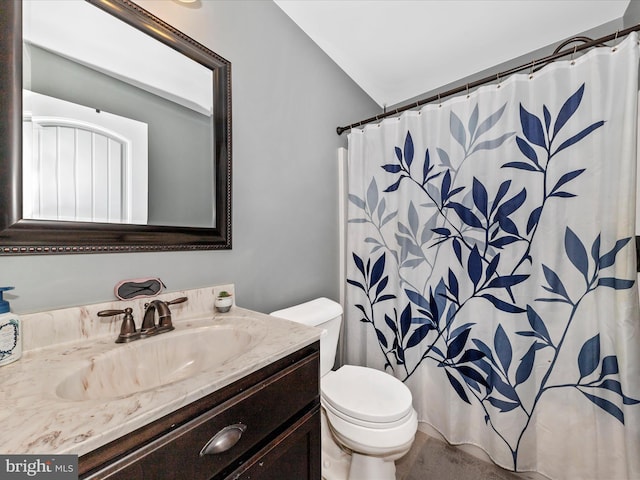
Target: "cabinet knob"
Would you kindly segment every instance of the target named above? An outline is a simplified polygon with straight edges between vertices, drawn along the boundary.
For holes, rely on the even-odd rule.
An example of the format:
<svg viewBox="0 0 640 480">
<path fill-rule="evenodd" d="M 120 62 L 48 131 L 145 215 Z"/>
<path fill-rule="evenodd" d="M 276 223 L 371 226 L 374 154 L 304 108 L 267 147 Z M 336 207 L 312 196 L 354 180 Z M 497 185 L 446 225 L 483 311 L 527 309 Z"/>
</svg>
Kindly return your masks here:
<svg viewBox="0 0 640 480">
<path fill-rule="evenodd" d="M 222 453 L 232 448 L 240 439 L 247 426 L 241 423 L 230 425 L 225 427 L 215 434 L 205 445 L 200 452 L 200 456 L 217 454 Z"/>
</svg>

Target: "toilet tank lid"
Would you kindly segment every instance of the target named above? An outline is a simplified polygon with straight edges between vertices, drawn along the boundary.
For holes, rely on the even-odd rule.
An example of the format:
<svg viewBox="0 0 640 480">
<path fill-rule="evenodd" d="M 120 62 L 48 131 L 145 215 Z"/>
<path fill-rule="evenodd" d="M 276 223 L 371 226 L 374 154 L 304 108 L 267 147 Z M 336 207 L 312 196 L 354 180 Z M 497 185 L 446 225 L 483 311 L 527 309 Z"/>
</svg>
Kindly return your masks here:
<svg viewBox="0 0 640 480">
<path fill-rule="evenodd" d="M 271 315 L 304 324 L 310 326 L 316 326 L 342 315 L 342 308 L 340 304 L 329 299 L 323 297 L 284 309 L 272 312 Z"/>
</svg>

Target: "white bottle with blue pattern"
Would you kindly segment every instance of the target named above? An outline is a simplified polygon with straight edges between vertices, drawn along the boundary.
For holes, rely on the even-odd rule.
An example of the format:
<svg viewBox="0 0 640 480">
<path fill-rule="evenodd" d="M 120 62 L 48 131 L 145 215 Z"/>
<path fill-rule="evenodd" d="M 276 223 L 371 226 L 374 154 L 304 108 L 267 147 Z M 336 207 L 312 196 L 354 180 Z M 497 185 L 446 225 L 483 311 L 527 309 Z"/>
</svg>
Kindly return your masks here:
<svg viewBox="0 0 640 480">
<path fill-rule="evenodd" d="M 19 318 L 16 314 L 10 312 L 10 306 L 8 301 L 4 300 L 2 296 L 4 291 L 13 289 L 15 287 L 0 287 L 0 366 L 8 364 L 18 360 L 22 354 L 22 337 L 21 324 Z"/>
</svg>

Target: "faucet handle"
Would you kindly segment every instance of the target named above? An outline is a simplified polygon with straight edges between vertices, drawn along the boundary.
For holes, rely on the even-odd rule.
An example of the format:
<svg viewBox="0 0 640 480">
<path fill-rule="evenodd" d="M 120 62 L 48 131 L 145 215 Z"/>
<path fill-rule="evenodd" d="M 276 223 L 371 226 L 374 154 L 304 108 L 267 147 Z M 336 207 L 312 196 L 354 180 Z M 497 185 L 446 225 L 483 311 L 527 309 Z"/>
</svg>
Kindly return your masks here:
<svg viewBox="0 0 640 480">
<path fill-rule="evenodd" d="M 175 299 L 170 301 L 168 301 L 164 302 L 168 305 L 170 305 L 182 303 L 186 302 L 188 299 L 188 297 L 179 297 Z"/>
<path fill-rule="evenodd" d="M 136 331 L 135 323 L 132 312 L 134 311 L 128 307 L 123 310 L 104 310 L 97 313 L 98 317 L 116 316 L 114 315 L 124 314 L 123 321 L 121 325 L 120 333 L 115 343 L 126 343 L 140 338 L 140 332 Z"/>
</svg>

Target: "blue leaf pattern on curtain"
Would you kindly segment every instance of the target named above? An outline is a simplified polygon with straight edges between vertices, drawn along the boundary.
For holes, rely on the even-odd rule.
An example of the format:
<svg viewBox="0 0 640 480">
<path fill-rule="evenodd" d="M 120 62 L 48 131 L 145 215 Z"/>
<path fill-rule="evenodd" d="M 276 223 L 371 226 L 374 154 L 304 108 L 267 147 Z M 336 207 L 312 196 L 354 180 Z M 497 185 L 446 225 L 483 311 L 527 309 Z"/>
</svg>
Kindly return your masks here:
<svg viewBox="0 0 640 480">
<path fill-rule="evenodd" d="M 637 405 L 640 401 L 627 395 L 618 379 L 618 359 L 595 331 L 583 344 L 575 360 L 577 376 L 562 378 L 553 375 L 560 361 L 566 361 L 565 343 L 578 319 L 579 306 L 600 289 L 626 290 L 635 286 L 635 278 L 617 277 L 616 261 L 619 253 L 632 247 L 631 238 L 620 238 L 613 244 L 604 244 L 599 234 L 593 238 L 580 238 L 568 224 L 564 228 L 564 241 L 554 263 L 543 263 L 532 257 L 532 246 L 540 234 L 541 220 L 551 202 L 571 202 L 581 195 L 579 179 L 590 174 L 589 168 L 567 169 L 562 163 L 561 153 L 600 133 L 606 118 L 583 124 L 576 114 L 583 106 L 589 86 L 584 83 L 570 94 L 556 115 L 545 105 L 505 104 L 485 116 L 477 104 L 468 119 L 451 111 L 449 118 L 450 137 L 462 150 L 462 158 L 456 162 L 454 152 L 415 143 L 411 130 L 406 132 L 403 144 L 395 146 L 389 162 L 380 166 L 393 180 L 380 186 L 373 177 L 363 198 L 351 192 L 348 200 L 359 214 L 348 219 L 353 223 L 368 223 L 376 233 L 363 241 L 369 246 L 367 257 L 353 252 L 349 260 L 355 265 L 347 281 L 351 289 L 361 290 L 364 301 L 356 304 L 362 321 L 374 330 L 385 368 L 406 381 L 425 363 L 430 363 L 443 373 L 460 401 L 481 406 L 485 424 L 512 454 L 512 468 L 517 470 L 522 438 L 530 427 L 540 402 L 551 390 L 574 389 L 621 425 L 625 423 L 623 405 Z M 520 155 L 492 168 L 505 178 L 493 189 L 475 177 L 463 185 L 459 175 L 464 163 L 483 152 L 483 163 L 491 162 L 490 152 L 513 145 Z M 490 307 L 511 317 L 518 328 L 511 337 L 499 323 L 491 340 L 475 335 L 480 321 L 464 309 L 471 300 L 485 302 Z M 452 260 L 445 274 L 434 276 L 434 268 L 421 285 L 413 284 L 403 276 L 403 270 L 432 265 L 447 250 Z M 401 216 L 391 198 L 404 188 L 418 190 L 422 203 L 410 202 Z M 497 418 L 517 412 L 524 419 L 516 435 L 507 436 Z M 516 107 L 520 124 L 512 132 L 499 129 L 504 112 Z M 540 292 L 535 301 L 524 304 L 518 301 L 518 287 Z M 509 172 L 527 176 L 527 183 L 538 187 L 516 187 Z M 398 225 L 392 239 L 383 233 L 383 227 L 393 221 Z M 539 306 L 552 303 L 557 306 L 551 319 Z M 400 291 L 388 281 L 393 267 L 401 285 Z M 518 255 L 505 256 L 510 249 Z M 545 282 L 533 284 L 535 278 Z"/>
</svg>

